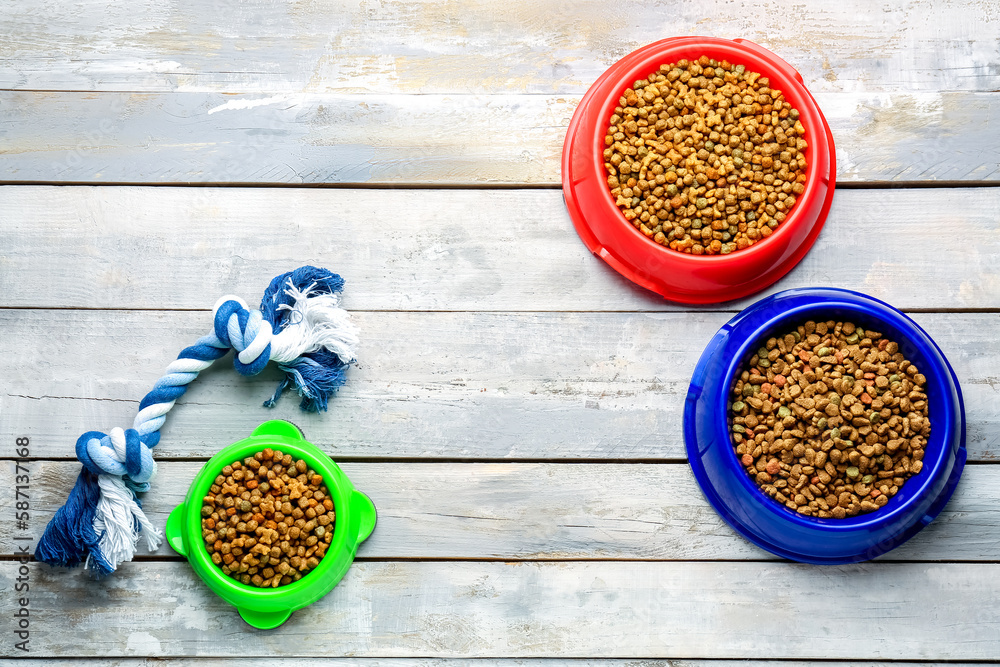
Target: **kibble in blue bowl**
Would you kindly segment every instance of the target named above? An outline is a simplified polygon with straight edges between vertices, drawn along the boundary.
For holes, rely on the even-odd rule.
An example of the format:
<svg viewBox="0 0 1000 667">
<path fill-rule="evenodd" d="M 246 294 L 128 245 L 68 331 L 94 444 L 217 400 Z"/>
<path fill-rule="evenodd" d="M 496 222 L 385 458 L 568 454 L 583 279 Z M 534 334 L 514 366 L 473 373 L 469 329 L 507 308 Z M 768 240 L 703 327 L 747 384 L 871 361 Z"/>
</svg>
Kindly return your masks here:
<svg viewBox="0 0 1000 667">
<path fill-rule="evenodd" d="M 879 300 L 847 290 L 816 288 L 789 290 L 760 301 L 736 316 L 715 335 L 696 367 L 685 406 L 685 437 L 690 464 L 706 497 L 728 523 L 750 541 L 778 555 L 810 563 L 856 562 L 876 557 L 909 539 L 941 511 L 957 485 L 966 458 L 964 408 L 957 378 L 938 346 L 913 320 Z"/>
</svg>

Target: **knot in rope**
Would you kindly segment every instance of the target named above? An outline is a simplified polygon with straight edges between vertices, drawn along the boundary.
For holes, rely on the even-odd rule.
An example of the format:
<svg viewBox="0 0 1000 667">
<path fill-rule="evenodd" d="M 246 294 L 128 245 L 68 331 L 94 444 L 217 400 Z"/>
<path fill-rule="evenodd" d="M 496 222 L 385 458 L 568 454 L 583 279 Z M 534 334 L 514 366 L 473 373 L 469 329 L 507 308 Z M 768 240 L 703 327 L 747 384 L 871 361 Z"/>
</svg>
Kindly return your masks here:
<svg viewBox="0 0 1000 667">
<path fill-rule="evenodd" d="M 214 309 L 214 333 L 222 344 L 237 351 L 233 361 L 235 369 L 244 376 L 252 376 L 261 372 L 271 358 L 271 342 L 274 336 L 272 325 L 258 309 L 251 310 L 243 300 L 237 297 L 227 296 L 219 300 Z"/>
<path fill-rule="evenodd" d="M 138 432 L 134 429 L 124 430 L 116 426 L 108 435 L 97 431 L 92 431 L 82 434 L 76 444 L 76 456 L 85 468 L 95 475 L 107 474 L 122 477 L 133 491 L 141 492 L 148 489 L 148 482 L 156 472 L 156 464 L 148 447 L 141 440 Z"/>
</svg>

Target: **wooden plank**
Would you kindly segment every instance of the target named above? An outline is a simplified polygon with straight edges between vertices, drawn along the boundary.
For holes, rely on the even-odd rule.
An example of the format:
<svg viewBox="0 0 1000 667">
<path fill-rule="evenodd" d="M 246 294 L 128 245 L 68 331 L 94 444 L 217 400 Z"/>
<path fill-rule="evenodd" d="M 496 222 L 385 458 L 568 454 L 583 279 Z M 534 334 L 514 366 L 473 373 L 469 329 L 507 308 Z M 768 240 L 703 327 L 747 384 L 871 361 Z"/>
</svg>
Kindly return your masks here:
<svg viewBox="0 0 1000 667">
<path fill-rule="evenodd" d="M 204 182 L 288 184 L 351 183 L 373 184 L 426 183 L 444 184 L 539 183 L 556 179 L 563 137 L 578 98 L 522 95 L 473 96 L 421 95 L 382 96 L 314 94 L 268 96 L 189 93 L 144 94 L 90 93 L 6 93 L 0 93 L 0 107 L 9 111 L 0 121 L 0 181 L 27 181 L 195 183 Z"/>
<path fill-rule="evenodd" d="M 244 436 L 263 420 L 283 417 L 301 425 L 314 441 L 325 444 L 334 457 L 572 459 L 684 459 L 681 425 L 682 406 L 693 368 L 704 346 L 731 315 L 724 313 L 653 314 L 593 313 L 355 313 L 363 343 L 360 365 L 351 369 L 348 382 L 324 414 L 303 414 L 294 395 L 287 395 L 272 411 L 260 407 L 280 380 L 274 365 L 252 379 L 239 376 L 224 359 L 202 374 L 169 415 L 157 453 L 160 458 L 203 457 Z M 130 426 L 139 402 L 177 352 L 206 332 L 210 317 L 201 312 L 135 312 L 0 310 L 0 341 L 19 354 L 0 357 L 0 376 L 6 381 L 0 400 L 0 452 L 11 457 L 15 437 L 32 437 L 34 457 L 68 457 L 80 432 Z M 1000 459 L 1000 384 L 996 376 L 1000 353 L 995 337 L 997 314 L 915 314 L 915 318 L 941 346 L 963 384 L 971 460 Z"/>
<path fill-rule="evenodd" d="M 342 463 L 343 472 L 377 505 L 379 518 L 376 530 L 358 553 L 364 559 L 651 560 L 778 560 L 733 532 L 706 502 L 686 464 L 602 464 Z M 948 508 L 915 538 L 880 559 L 892 561 L 996 561 L 1000 541 L 996 508 L 1000 498 L 1000 466 L 969 466 Z M 42 461 L 29 463 L 31 514 L 28 530 L 18 530 L 12 521 L 0 522 L 0 555 L 16 554 L 20 545 L 33 548 L 56 508 L 63 504 L 80 468 L 78 463 Z M 170 511 L 182 502 L 202 463 L 162 461 L 151 491 L 144 495 L 143 506 L 152 523 L 162 529 Z M 6 461 L 0 468 L 0 516 L 15 516 L 14 464 Z M 180 559 L 165 543 L 155 552 L 158 557 Z"/>
<path fill-rule="evenodd" d="M 0 307 L 210 308 L 219 294 L 238 293 L 253 302 L 273 276 L 305 263 L 329 267 L 347 277 L 345 304 L 354 310 L 680 310 L 661 298 L 628 282 L 587 251 L 572 227 L 559 190 L 373 190 L 14 186 L 0 188 L 0 210 L 4 210 L 3 253 L 0 257 Z M 720 307 L 739 309 L 766 293 L 799 286 L 833 285 L 869 293 L 904 309 L 1000 308 L 1000 233 L 1000 188 L 949 189 L 843 190 L 836 194 L 823 234 L 799 266 L 764 294 Z"/>
<path fill-rule="evenodd" d="M 280 373 L 273 367 L 251 379 L 233 372 L 227 357 L 202 374 L 169 415 L 156 456 L 163 458 L 203 457 L 240 438 L 265 419 L 284 418 L 300 424 L 314 441 L 325 444 L 334 457 L 574 459 L 684 459 L 680 425 L 683 402 L 695 363 L 708 340 L 731 315 L 724 313 L 653 314 L 595 313 L 355 313 L 363 342 L 360 365 L 351 369 L 348 382 L 324 414 L 303 414 L 294 395 L 287 395 L 272 411 L 259 407 L 278 383 Z M 0 400 L 0 453 L 11 457 L 15 437 L 32 437 L 34 457 L 68 457 L 80 432 L 130 426 L 139 402 L 175 355 L 206 331 L 211 317 L 202 312 L 171 312 L 0 310 L 0 341 L 19 354 L 0 357 L 0 376 L 6 381 Z M 954 366 L 964 389 L 971 460 L 1000 459 L 1000 387 L 996 375 L 1000 353 L 995 337 L 997 314 L 918 314 L 913 317 L 936 339 Z"/>
<path fill-rule="evenodd" d="M 991 659 L 1000 651 L 1000 609 L 994 603 L 1000 592 L 1000 564 L 872 564 L 822 568 L 784 563 L 660 563 L 626 562 L 521 563 L 473 562 L 356 562 L 340 585 L 322 601 L 296 613 L 279 631 L 261 632 L 250 629 L 181 562 L 126 563 L 115 576 L 97 583 L 82 573 L 29 564 L 32 657 L 160 655 L 250 658 L 278 654 L 367 657 L 625 657 L 952 660 Z M 20 565 L 11 561 L 0 563 L 0 585 L 10 592 Z"/>
<path fill-rule="evenodd" d="M 671 3 L 515 0 L 501 4 L 480 0 L 391 3 L 373 7 L 329 2 L 265 3 L 251 11 L 230 2 L 217 3 L 193 13 L 182 0 L 140 0 L 124 8 L 110 8 L 98 0 L 58 3 L 35 0 L 10 1 L 0 23 L 0 89 L 255 92 L 580 93 L 617 59 L 640 46 L 673 35 L 707 35 L 755 40 L 786 58 L 815 90 L 950 90 L 983 91 L 1000 89 L 1000 74 L 996 67 L 996 36 L 1000 31 L 1000 17 L 988 4 L 898 0 L 875 4 L 861 0 L 832 3 L 800 3 L 793 0 L 682 0 Z"/>
<path fill-rule="evenodd" d="M 276 95 L 200 93 L 78 93 L 0 92 L 0 181 L 49 181 L 98 183 L 419 184 L 481 185 L 486 184 L 560 184 L 561 143 L 580 95 L 360 95 L 301 93 Z M 1000 176 L 995 156 L 1000 150 L 1000 132 L 995 129 L 1000 112 L 1000 93 L 890 93 L 843 92 L 818 94 L 818 101 L 832 127 L 837 148 L 839 182 L 996 181 Z"/>
<path fill-rule="evenodd" d="M 322 667 L 349 664 L 364 667 L 561 667 L 567 664 L 565 660 L 540 658 L 526 659 L 488 659 L 352 658 L 315 658 L 310 658 L 310 664 Z M 573 659 L 571 664 L 578 667 L 746 667 L 746 661 L 706 660 L 647 660 Z M 138 658 L 105 659 L 81 658 L 41 659 L 34 663 L 43 667 L 47 665 L 100 665 L 104 667 L 149 667 L 149 661 Z M 155 664 L 167 667 L 230 667 L 243 664 L 243 658 L 158 658 Z M 805 667 L 891 667 L 900 663 L 879 662 L 801 661 L 796 663 Z M 268 664 L 280 667 L 298 667 L 301 661 L 297 658 L 277 658 L 269 656 Z M 755 667 L 785 667 L 786 663 L 782 661 L 754 661 Z M 985 663 L 948 663 L 956 667 L 974 667 Z M 18 665 L 17 660 L 0 660 L 0 667 Z M 906 667 L 934 667 L 934 663 L 910 663 Z"/>
</svg>

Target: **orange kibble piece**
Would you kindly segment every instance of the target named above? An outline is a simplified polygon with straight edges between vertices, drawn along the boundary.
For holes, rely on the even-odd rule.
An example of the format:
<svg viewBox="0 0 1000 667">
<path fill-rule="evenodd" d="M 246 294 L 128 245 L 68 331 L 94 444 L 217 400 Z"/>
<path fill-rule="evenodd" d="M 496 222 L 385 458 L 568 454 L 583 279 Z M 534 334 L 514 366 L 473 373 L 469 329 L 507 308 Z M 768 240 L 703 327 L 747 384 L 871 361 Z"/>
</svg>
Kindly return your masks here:
<svg viewBox="0 0 1000 667">
<path fill-rule="evenodd" d="M 741 461 L 744 466 L 749 466 L 753 464 L 753 459 L 751 455 L 749 454 L 744 454 L 742 457 Z"/>
<path fill-rule="evenodd" d="M 786 383 L 786 379 L 784 375 L 779 375 L 774 376 L 774 383 L 779 387 L 783 387 Z"/>
</svg>

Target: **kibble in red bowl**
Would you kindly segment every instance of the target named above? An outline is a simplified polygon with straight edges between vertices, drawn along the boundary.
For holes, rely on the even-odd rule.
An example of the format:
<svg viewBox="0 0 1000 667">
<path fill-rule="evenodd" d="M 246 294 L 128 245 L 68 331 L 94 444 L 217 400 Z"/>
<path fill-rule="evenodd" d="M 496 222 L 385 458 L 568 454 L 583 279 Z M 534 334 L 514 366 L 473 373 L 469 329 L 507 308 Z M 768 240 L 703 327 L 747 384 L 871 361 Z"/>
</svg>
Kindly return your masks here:
<svg viewBox="0 0 1000 667">
<path fill-rule="evenodd" d="M 835 181 L 835 148 L 828 124 L 796 71 L 776 55 L 749 41 L 699 37 L 680 37 L 658 41 L 627 56 L 607 70 L 586 93 L 570 123 L 563 149 L 562 172 L 564 198 L 573 223 L 585 245 L 624 277 L 671 300 L 686 303 L 714 303 L 742 298 L 776 282 L 801 260 L 819 235 L 832 201 Z M 686 61 L 689 82 L 696 77 L 702 98 L 721 95 L 725 85 L 736 86 L 727 101 L 734 113 L 753 117 L 756 127 L 714 120 L 692 89 L 671 89 L 669 77 Z M 636 132 L 629 138 L 624 128 L 627 91 L 632 90 L 638 100 L 640 90 L 668 115 L 640 131 L 640 113 L 633 116 Z M 628 168 L 635 168 L 635 188 L 625 179 L 613 161 L 616 141 L 620 152 L 636 151 Z M 683 106 L 673 116 L 665 104 L 671 98 Z M 689 133 L 675 141 L 668 131 Z M 642 134 L 648 135 L 647 145 L 635 145 Z M 656 91 L 647 91 L 652 76 Z M 744 147 L 730 145 L 734 136 Z M 751 138 L 750 130 L 764 132 Z M 749 105 L 745 114 L 737 105 Z M 749 165 L 749 180 L 742 172 Z"/>
<path fill-rule="evenodd" d="M 652 241 L 677 251 L 697 255 L 728 254 L 748 247 L 770 236 L 793 208 L 799 195 L 805 191 L 807 142 L 799 111 L 791 106 L 779 89 L 770 87 L 770 79 L 739 65 L 703 55 L 696 60 L 661 65 L 656 71 L 627 87 L 614 110 L 604 140 L 603 156 L 609 190 L 624 217 Z"/>
</svg>

